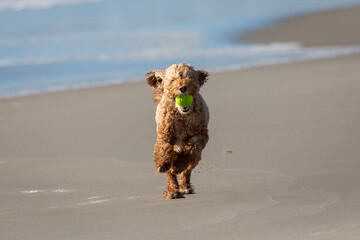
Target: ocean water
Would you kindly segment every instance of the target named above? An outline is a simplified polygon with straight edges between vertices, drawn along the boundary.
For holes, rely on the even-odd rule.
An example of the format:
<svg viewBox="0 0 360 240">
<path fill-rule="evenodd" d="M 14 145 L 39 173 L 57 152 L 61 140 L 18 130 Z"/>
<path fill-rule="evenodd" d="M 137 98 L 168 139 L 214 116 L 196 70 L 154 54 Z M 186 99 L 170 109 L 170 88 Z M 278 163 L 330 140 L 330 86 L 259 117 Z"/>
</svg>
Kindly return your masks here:
<svg viewBox="0 0 360 240">
<path fill-rule="evenodd" d="M 257 66 L 350 54 L 360 52 L 360 46 L 348 46 L 305 48 L 296 43 L 248 44 L 236 42 L 235 37 L 248 31 L 271 24 L 281 19 L 301 14 L 355 5 L 360 4 L 360 0 L 230 0 L 172 1 L 158 0 L 154 1 L 104 0 L 0 0 L 0 98 L 84 87 L 144 80 L 144 74 L 153 69 L 163 69 L 174 63 L 187 62 L 201 69 L 215 72 L 247 68 Z"/>
</svg>

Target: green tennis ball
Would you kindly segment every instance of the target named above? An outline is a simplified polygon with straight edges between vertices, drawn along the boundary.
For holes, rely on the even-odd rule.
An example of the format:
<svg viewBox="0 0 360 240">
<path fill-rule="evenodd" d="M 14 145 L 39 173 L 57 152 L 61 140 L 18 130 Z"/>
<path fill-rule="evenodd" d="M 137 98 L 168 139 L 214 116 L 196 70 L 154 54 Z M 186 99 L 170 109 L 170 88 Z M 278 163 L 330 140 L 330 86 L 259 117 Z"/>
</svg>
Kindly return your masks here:
<svg viewBox="0 0 360 240">
<path fill-rule="evenodd" d="M 188 107 L 192 104 L 193 100 L 193 96 L 185 94 L 183 95 L 176 96 L 175 100 L 177 104 L 178 105 L 183 108 L 187 108 Z"/>
</svg>

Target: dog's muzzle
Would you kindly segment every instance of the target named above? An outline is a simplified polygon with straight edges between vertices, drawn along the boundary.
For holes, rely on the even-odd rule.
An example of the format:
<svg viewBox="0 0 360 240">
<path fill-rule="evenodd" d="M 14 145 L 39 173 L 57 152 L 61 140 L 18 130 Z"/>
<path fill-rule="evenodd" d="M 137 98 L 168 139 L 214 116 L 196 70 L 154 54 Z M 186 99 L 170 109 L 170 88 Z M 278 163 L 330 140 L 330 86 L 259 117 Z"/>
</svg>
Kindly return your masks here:
<svg viewBox="0 0 360 240">
<path fill-rule="evenodd" d="M 176 105 L 176 106 L 181 114 L 187 114 L 191 111 L 191 107 L 192 105 L 189 106 L 185 108 L 181 107 L 178 105 Z"/>
<path fill-rule="evenodd" d="M 190 106 L 185 108 L 179 107 L 182 112 L 185 113 L 189 112 L 190 110 Z"/>
</svg>

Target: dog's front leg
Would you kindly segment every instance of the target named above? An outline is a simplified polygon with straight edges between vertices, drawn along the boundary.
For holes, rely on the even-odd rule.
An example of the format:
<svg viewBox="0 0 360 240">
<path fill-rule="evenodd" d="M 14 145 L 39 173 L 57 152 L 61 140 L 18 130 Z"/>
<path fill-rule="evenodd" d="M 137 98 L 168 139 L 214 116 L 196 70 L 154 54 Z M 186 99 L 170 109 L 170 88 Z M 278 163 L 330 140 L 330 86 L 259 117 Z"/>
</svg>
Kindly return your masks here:
<svg viewBox="0 0 360 240">
<path fill-rule="evenodd" d="M 190 137 L 186 144 L 192 147 L 192 151 L 201 152 L 205 147 L 207 143 L 209 138 L 208 134 L 208 130 L 204 129 L 206 130 L 201 131 L 201 133 L 197 135 Z"/>
<path fill-rule="evenodd" d="M 182 155 L 187 161 L 188 165 L 186 169 L 182 171 L 181 175 L 180 176 L 180 192 L 184 194 L 189 194 L 194 193 L 194 189 L 191 184 L 190 182 L 191 174 L 192 169 L 196 167 L 201 158 L 201 155 L 202 151 L 207 143 L 209 138 L 207 129 L 202 130 L 199 135 L 198 134 L 189 138 L 186 143 L 185 147 L 183 148 Z"/>
<path fill-rule="evenodd" d="M 164 139 L 160 137 L 158 137 L 156 142 L 155 144 L 154 159 L 156 171 L 160 172 L 164 172 L 168 171 L 171 167 L 173 162 L 176 157 L 176 153 L 174 150 L 174 146 Z"/>
</svg>

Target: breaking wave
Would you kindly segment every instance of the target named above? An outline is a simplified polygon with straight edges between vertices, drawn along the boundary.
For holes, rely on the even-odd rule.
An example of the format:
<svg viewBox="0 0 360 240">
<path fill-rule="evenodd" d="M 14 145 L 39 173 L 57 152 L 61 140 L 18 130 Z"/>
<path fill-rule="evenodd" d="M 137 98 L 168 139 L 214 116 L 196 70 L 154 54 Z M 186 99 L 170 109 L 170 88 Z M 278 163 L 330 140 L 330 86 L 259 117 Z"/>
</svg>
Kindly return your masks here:
<svg viewBox="0 0 360 240">
<path fill-rule="evenodd" d="M 30 9 L 34 10 L 37 9 L 48 9 L 57 6 L 77 5 L 93 3 L 97 3 L 106 1 L 110 1 L 108 0 L 0 0 L 0 11 L 8 11 L 6 10 L 15 11 L 20 11 Z"/>
</svg>

